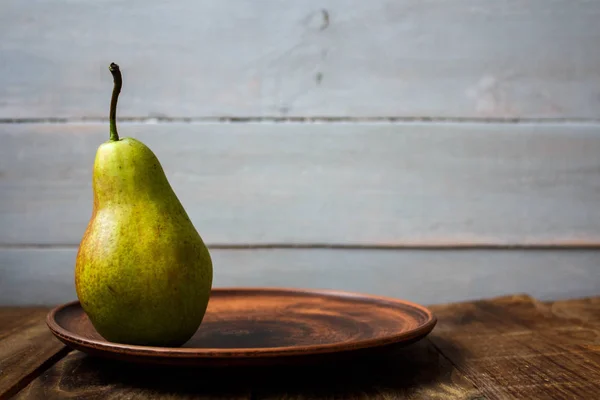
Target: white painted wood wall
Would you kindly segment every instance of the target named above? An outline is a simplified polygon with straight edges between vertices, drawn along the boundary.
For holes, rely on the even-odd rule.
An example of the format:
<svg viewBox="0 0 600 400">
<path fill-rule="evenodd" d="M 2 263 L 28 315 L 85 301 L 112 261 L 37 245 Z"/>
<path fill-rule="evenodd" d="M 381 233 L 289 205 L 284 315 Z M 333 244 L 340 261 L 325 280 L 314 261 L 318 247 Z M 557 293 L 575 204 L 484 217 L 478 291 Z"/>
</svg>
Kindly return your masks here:
<svg viewBox="0 0 600 400">
<path fill-rule="evenodd" d="M 268 1 L 47 1 L 4 1 L 0 9 L 0 304 L 53 304 L 74 299 L 73 270 L 76 249 L 91 213 L 91 168 L 97 146 L 108 138 L 107 114 L 112 82 L 107 66 L 114 61 L 121 66 L 125 80 L 118 111 L 121 135 L 139 137 L 155 151 L 178 195 L 215 256 L 215 286 L 281 286 L 343 289 L 399 297 L 428 304 L 522 292 L 544 299 L 598 295 L 600 290 L 600 2 L 577 0 L 484 0 Z"/>
</svg>

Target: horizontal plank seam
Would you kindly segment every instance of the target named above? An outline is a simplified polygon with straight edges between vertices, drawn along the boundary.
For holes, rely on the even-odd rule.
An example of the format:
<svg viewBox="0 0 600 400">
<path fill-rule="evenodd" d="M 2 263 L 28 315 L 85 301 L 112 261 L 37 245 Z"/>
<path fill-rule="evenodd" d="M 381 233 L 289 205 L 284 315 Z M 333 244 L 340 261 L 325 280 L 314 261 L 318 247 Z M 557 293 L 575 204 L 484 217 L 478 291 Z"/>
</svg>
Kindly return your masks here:
<svg viewBox="0 0 600 400">
<path fill-rule="evenodd" d="M 292 243 L 257 243 L 241 244 L 207 243 L 207 246 L 212 249 L 237 250 L 256 249 L 320 249 L 363 250 L 438 250 L 442 251 L 451 250 L 566 250 L 600 250 L 600 242 L 592 242 L 577 244 L 578 243 L 522 244 L 465 243 L 429 244 L 426 243 L 416 244 L 384 244 L 380 245 L 374 244 L 333 244 L 311 243 L 294 244 Z M 80 244 L 0 244 L 0 249 L 72 249 L 77 248 Z"/>
<path fill-rule="evenodd" d="M 46 360 L 30 373 L 24 376 L 4 393 L 0 393 L 0 400 L 8 399 L 13 397 L 19 392 L 26 387 L 35 379 L 67 355 L 72 351 L 69 347 L 65 346 Z"/>
<path fill-rule="evenodd" d="M 156 124 L 157 123 L 420 123 L 471 123 L 475 124 L 484 123 L 507 124 L 536 124 L 545 123 L 564 124 L 579 123 L 600 124 L 600 118 L 542 118 L 521 117 L 501 118 L 486 117 L 482 118 L 464 117 L 425 117 L 421 116 L 407 117 L 391 117 L 387 116 L 375 117 L 313 116 L 289 116 L 285 117 L 271 116 L 230 116 L 208 117 L 179 117 L 157 116 L 142 117 L 128 116 L 119 116 L 119 122 Z M 0 118 L 0 124 L 46 124 L 91 123 L 107 123 L 109 118 L 95 117 L 68 117 L 62 118 L 41 117 L 37 118 Z"/>
</svg>

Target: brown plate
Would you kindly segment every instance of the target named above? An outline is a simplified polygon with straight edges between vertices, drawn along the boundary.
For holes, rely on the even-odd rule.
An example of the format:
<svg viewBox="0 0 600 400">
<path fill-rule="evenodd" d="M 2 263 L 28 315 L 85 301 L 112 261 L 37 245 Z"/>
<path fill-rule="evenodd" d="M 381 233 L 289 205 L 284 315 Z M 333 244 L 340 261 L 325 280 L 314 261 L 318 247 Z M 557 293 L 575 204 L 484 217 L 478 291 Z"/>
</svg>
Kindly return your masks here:
<svg viewBox="0 0 600 400">
<path fill-rule="evenodd" d="M 157 364 L 210 365 L 296 363 L 312 359 L 334 358 L 338 356 L 354 356 L 368 351 L 389 349 L 389 345 L 400 346 L 415 342 L 431 332 L 436 323 L 436 317 L 425 307 L 401 300 L 347 292 L 294 289 L 262 288 L 214 288 L 205 318 L 195 335 L 183 347 L 174 348 L 139 346 L 108 342 L 97 333 L 87 316 L 77 301 L 57 307 L 48 314 L 47 323 L 51 331 L 63 342 L 71 347 L 93 355 L 135 362 Z"/>
</svg>

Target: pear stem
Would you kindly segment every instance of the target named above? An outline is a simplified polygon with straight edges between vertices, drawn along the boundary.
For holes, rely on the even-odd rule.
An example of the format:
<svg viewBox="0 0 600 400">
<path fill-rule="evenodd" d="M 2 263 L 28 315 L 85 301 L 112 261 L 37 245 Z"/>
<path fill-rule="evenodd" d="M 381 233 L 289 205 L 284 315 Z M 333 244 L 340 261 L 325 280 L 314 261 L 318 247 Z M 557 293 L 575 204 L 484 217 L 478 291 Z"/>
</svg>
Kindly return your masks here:
<svg viewBox="0 0 600 400">
<path fill-rule="evenodd" d="M 109 69 L 113 77 L 114 82 L 114 86 L 111 99 L 110 110 L 110 115 L 109 119 L 110 125 L 110 141 L 119 141 L 119 136 L 117 131 L 116 122 L 116 111 L 118 98 L 122 87 L 122 77 L 119 66 L 114 63 L 110 63 Z"/>
</svg>

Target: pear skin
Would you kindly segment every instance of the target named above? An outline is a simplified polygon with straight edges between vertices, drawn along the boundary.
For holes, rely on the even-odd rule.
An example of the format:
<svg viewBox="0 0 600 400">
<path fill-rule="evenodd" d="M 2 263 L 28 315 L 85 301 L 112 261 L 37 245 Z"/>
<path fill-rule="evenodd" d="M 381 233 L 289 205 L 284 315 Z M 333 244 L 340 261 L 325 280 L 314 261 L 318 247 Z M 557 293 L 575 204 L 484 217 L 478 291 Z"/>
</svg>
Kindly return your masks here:
<svg viewBox="0 0 600 400">
<path fill-rule="evenodd" d="M 78 299 L 97 332 L 108 341 L 138 345 L 178 347 L 189 340 L 200 326 L 206 311 L 212 286 L 213 268 L 209 252 L 171 186 L 156 155 L 142 142 L 133 138 L 119 138 L 114 123 L 114 110 L 120 87 L 120 73 L 116 64 L 111 64 L 111 72 L 117 73 L 111 108 L 111 139 L 99 146 L 95 158 L 93 172 L 93 208 L 92 215 L 79 247 L 75 268 L 75 283 Z"/>
</svg>

